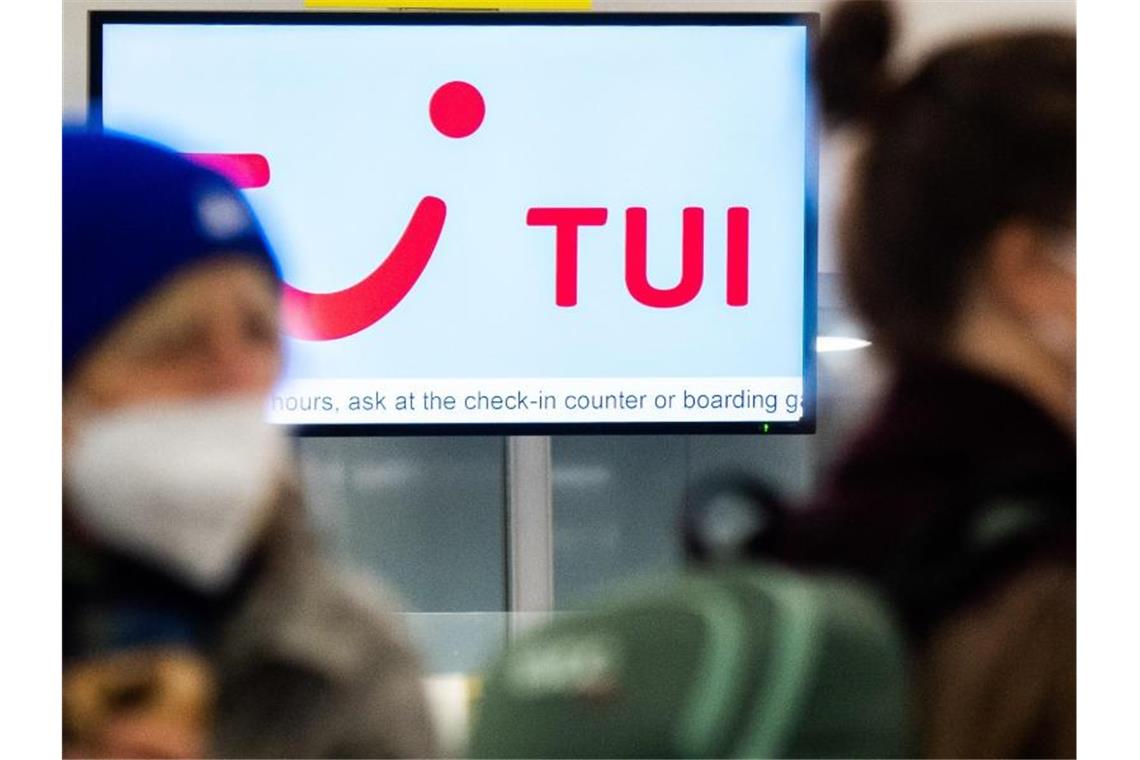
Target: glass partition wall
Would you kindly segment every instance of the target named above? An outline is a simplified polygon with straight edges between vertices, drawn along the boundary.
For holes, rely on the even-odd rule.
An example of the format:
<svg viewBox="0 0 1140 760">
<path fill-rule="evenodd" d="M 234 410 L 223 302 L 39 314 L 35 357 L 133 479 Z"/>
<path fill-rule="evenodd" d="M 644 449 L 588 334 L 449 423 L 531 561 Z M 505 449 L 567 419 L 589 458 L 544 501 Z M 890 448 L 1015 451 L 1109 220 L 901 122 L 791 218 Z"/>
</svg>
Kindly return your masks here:
<svg viewBox="0 0 1140 760">
<path fill-rule="evenodd" d="M 305 488 L 315 524 L 346 565 L 373 577 L 392 590 L 407 613 L 408 625 L 433 673 L 475 672 L 498 651 L 514 631 L 552 611 L 578 610 L 614 587 L 641 576 L 676 570 L 681 566 L 679 511 L 687 487 L 713 474 L 739 471 L 761 478 L 793 502 L 807 496 L 830 461 L 871 408 L 880 379 L 868 351 L 822 353 L 819 361 L 820 422 L 815 436 L 761 436 L 555 436 L 551 438 L 511 439 L 502 437 L 304 438 L 296 440 Z M 532 447 L 530 461 L 519 462 L 511 443 Z M 823 309 L 820 322 L 842 322 L 842 313 Z"/>
</svg>

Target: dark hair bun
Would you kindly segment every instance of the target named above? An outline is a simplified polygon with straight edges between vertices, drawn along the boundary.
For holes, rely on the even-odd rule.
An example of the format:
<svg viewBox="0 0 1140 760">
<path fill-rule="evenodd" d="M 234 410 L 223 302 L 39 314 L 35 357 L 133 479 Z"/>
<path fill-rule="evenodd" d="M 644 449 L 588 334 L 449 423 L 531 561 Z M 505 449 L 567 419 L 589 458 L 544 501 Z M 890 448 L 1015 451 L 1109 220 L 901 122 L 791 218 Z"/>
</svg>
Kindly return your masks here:
<svg viewBox="0 0 1140 760">
<path fill-rule="evenodd" d="M 831 12 L 817 49 L 815 75 L 824 117 L 829 125 L 838 126 L 846 122 L 862 120 L 874 113 L 889 88 L 885 64 L 894 40 L 895 20 L 890 5 L 880 0 L 853 0 L 836 5 Z"/>
</svg>

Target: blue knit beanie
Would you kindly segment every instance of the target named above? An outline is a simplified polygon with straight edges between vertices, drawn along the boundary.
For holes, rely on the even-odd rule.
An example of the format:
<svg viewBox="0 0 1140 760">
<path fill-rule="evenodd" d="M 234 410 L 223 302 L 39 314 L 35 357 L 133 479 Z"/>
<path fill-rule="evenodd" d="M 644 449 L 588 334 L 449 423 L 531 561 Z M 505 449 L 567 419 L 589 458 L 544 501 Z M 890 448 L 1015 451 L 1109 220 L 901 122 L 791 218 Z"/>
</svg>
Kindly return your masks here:
<svg viewBox="0 0 1140 760">
<path fill-rule="evenodd" d="M 184 267 L 215 256 L 246 256 L 263 264 L 278 279 L 281 273 L 260 227 L 242 193 L 220 175 L 158 145 L 123 135 L 67 128 L 63 134 L 62 216 L 63 220 L 62 364 L 65 379 L 77 360 L 137 304 Z"/>
</svg>

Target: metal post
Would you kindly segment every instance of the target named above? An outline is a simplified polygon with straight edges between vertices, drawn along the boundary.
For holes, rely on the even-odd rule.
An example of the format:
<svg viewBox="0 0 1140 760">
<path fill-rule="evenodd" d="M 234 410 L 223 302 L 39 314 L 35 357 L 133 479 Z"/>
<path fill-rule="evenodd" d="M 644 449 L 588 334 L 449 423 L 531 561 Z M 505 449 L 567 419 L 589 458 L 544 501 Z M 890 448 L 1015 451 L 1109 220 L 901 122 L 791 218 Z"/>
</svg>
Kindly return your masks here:
<svg viewBox="0 0 1140 760">
<path fill-rule="evenodd" d="M 509 585 L 508 608 L 510 612 L 508 635 L 511 639 L 528 628 L 545 621 L 553 609 L 553 538 L 551 441 L 549 436 L 512 436 L 507 439 L 506 461 L 507 495 L 508 581 Z"/>
</svg>

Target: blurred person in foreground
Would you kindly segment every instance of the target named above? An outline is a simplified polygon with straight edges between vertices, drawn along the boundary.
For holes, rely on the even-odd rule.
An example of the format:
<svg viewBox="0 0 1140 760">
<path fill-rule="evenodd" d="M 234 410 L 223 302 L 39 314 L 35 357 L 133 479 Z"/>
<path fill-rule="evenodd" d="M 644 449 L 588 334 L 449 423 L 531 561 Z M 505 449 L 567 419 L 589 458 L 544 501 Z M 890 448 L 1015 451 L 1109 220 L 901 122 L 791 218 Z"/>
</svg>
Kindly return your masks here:
<svg viewBox="0 0 1140 760">
<path fill-rule="evenodd" d="M 66 755 L 134 757 L 243 756 L 430 756 L 433 742 L 416 656 L 373 592 L 349 584 L 321 558 L 308 530 L 283 435 L 263 421 L 264 402 L 281 369 L 277 265 L 247 203 L 225 179 L 161 147 L 121 136 L 65 130 L 63 139 L 64 745 Z"/>
<path fill-rule="evenodd" d="M 829 124 L 862 127 L 862 152 L 846 196 L 839 241 L 848 295 L 871 332 L 871 339 L 893 368 L 893 383 L 876 415 L 830 474 L 816 500 L 793 520 L 780 552 L 797 566 L 855 571 L 884 585 L 900 610 L 916 652 L 922 749 L 928 757 L 1071 756 L 1075 755 L 1076 307 L 1076 35 L 1033 31 L 989 34 L 942 48 L 900 79 L 888 64 L 894 31 L 890 6 L 876 1 L 839 5 L 825 28 L 817 56 L 819 96 Z"/>
</svg>

